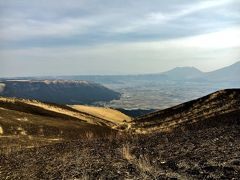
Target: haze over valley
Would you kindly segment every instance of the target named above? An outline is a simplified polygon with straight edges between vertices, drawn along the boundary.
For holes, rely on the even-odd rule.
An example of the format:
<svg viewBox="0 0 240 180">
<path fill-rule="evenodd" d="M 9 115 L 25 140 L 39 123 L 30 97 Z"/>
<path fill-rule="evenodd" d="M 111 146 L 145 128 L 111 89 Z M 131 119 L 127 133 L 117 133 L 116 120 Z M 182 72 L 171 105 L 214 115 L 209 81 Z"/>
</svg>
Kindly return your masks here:
<svg viewBox="0 0 240 180">
<path fill-rule="evenodd" d="M 239 61 L 231 65 L 211 72 L 203 72 L 193 67 L 177 67 L 169 71 L 157 74 L 124 75 L 113 75 L 103 76 L 105 75 L 83 76 L 68 76 L 46 77 L 35 77 L 15 78 L 24 81 L 19 81 L 7 79 L 2 79 L 2 92 L 0 91 L 1 95 L 42 100 L 43 101 L 65 104 L 94 104 L 98 106 L 105 106 L 120 109 L 162 109 L 176 105 L 193 99 L 198 98 L 221 89 L 232 88 L 236 88 L 240 87 L 240 65 Z M 68 87 L 69 96 L 61 96 L 66 100 L 60 100 L 59 97 L 67 92 L 63 89 Z M 43 89 L 44 87 L 40 87 L 41 83 L 49 89 Z M 5 91 L 3 91 L 3 85 L 5 82 Z M 97 84 L 101 84 L 110 89 L 108 89 Z M 26 86 L 17 87 L 24 83 Z M 76 82 L 80 89 L 76 89 Z M 21 89 L 21 93 L 16 91 L 17 89 Z M 52 90 L 55 95 L 54 96 L 50 94 Z M 16 92 L 13 91 L 15 85 Z M 78 92 L 74 96 L 73 92 Z M 22 92 L 25 88 L 26 93 Z M 31 79 L 33 81 L 25 81 Z M 60 79 L 57 82 L 56 79 Z"/>
</svg>

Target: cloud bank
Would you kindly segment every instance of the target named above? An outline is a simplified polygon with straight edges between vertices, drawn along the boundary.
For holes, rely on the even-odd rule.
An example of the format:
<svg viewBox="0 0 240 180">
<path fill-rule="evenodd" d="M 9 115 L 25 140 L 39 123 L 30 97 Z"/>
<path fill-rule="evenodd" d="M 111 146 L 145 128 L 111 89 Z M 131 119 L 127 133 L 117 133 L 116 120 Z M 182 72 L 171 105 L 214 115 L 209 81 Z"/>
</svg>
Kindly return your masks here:
<svg viewBox="0 0 240 180">
<path fill-rule="evenodd" d="M 239 50 L 240 44 L 240 2 L 236 0 L 201 0 L 194 1 L 186 0 L 180 1 L 176 0 L 150 1 L 141 0 L 137 1 L 131 0 L 112 1 L 108 0 L 67 0 L 24 0 L 20 1 L 14 0 L 5 1 L 0 0 L 0 76 L 54 75 L 89 74 L 126 74 L 160 72 L 176 66 L 195 66 L 206 71 L 216 69 L 239 60 L 240 54 Z"/>
</svg>

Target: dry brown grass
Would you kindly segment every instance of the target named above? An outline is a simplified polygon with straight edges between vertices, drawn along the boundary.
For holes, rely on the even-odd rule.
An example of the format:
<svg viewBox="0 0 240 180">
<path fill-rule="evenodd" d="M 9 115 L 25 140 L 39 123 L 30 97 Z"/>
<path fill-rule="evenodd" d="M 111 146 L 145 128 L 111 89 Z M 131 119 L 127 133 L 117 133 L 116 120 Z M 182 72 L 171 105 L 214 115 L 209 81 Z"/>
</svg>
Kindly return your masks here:
<svg viewBox="0 0 240 180">
<path fill-rule="evenodd" d="M 45 113 L 45 114 L 53 116 L 63 116 L 66 118 L 75 118 L 81 120 L 79 121 L 84 121 L 90 124 L 99 125 L 105 125 L 113 128 L 125 123 L 131 121 L 130 117 L 116 110 L 108 108 L 95 107 L 81 106 L 82 105 L 71 106 L 74 108 L 72 108 L 68 106 L 63 106 L 45 103 L 34 100 L 19 99 L 15 98 L 10 98 L 0 97 L 0 103 L 2 103 L 3 108 L 10 108 L 8 107 L 15 108 L 12 110 L 18 110 L 20 109 L 13 106 L 17 106 L 21 105 L 22 109 L 21 110 L 25 112 L 25 111 L 29 111 L 32 109 L 37 112 Z"/>
<path fill-rule="evenodd" d="M 131 120 L 132 119 L 128 116 L 124 114 L 119 111 L 110 108 L 100 107 L 86 106 L 80 105 L 73 105 L 71 107 L 81 112 L 90 113 L 90 114 L 100 118 L 102 118 L 112 122 L 117 123 L 130 122 Z"/>
<path fill-rule="evenodd" d="M 145 179 L 149 179 L 149 177 L 153 177 L 156 178 L 158 173 L 158 172 L 154 166 L 152 164 L 148 156 L 143 154 L 138 158 L 133 154 L 131 152 L 130 145 L 128 144 L 124 144 L 121 150 L 122 155 L 123 159 L 125 159 L 130 163 L 134 165 L 139 169 L 140 173 L 144 180 Z"/>
<path fill-rule="evenodd" d="M 131 161 L 135 158 L 130 152 L 130 148 L 129 144 L 124 144 L 121 150 L 122 150 L 121 154 L 122 152 L 122 157 L 127 160 L 130 161 Z"/>
<path fill-rule="evenodd" d="M 3 133 L 3 129 L 0 125 L 0 135 L 4 134 Z"/>
<path fill-rule="evenodd" d="M 86 132 L 85 135 L 86 140 L 90 140 L 94 138 L 94 133 L 90 131 L 88 132 Z"/>
</svg>

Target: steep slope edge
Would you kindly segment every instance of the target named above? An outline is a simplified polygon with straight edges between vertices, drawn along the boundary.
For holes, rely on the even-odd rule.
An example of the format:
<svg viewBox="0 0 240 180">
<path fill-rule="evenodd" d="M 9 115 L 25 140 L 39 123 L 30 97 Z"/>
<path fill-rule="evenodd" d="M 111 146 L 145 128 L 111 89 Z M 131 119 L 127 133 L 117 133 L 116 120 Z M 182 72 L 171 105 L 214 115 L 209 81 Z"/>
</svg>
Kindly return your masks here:
<svg viewBox="0 0 240 180">
<path fill-rule="evenodd" d="M 198 128 L 205 126 L 209 126 L 213 124 L 218 125 L 222 123 L 231 123 L 235 122 L 239 123 L 240 119 L 240 89 L 227 89 L 225 90 L 221 90 L 201 98 L 184 103 L 167 109 L 154 112 L 134 119 L 131 126 L 134 131 L 141 133 L 146 133 L 159 132 L 170 131 L 178 127 L 185 128 L 191 127 L 193 129 L 195 125 Z"/>
<path fill-rule="evenodd" d="M 67 81 L 63 80 L 8 80 L 0 82 L 0 96 L 21 98 L 28 99 L 33 99 L 45 102 L 48 102 L 60 104 L 92 104 L 101 101 L 105 101 L 107 102 L 116 99 L 120 99 L 120 93 L 116 92 L 96 83 L 84 81 L 75 81 L 71 80 Z"/>
</svg>

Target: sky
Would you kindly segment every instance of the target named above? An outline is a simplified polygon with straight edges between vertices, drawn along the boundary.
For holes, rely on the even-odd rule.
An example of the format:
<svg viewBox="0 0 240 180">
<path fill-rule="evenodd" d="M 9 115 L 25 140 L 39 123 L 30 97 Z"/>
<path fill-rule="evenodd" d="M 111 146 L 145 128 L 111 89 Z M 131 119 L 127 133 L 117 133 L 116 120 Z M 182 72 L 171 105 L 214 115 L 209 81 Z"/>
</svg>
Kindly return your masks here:
<svg viewBox="0 0 240 180">
<path fill-rule="evenodd" d="M 193 66 L 203 71 L 211 71 L 234 63 L 240 60 L 240 0 L 153 0 L 149 1 L 145 0 L 20 0 L 0 0 L 0 77 L 59 75 L 93 75 L 159 73 L 180 66 Z"/>
</svg>

